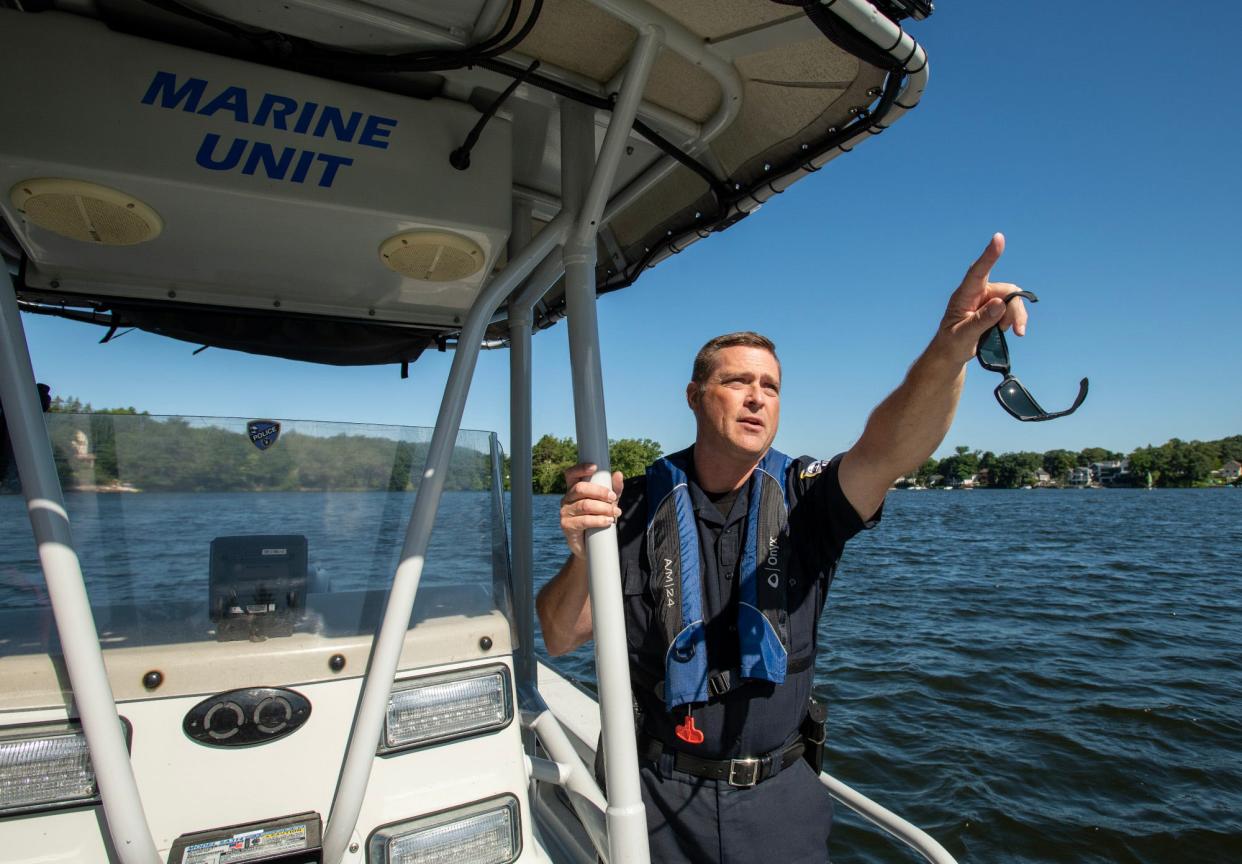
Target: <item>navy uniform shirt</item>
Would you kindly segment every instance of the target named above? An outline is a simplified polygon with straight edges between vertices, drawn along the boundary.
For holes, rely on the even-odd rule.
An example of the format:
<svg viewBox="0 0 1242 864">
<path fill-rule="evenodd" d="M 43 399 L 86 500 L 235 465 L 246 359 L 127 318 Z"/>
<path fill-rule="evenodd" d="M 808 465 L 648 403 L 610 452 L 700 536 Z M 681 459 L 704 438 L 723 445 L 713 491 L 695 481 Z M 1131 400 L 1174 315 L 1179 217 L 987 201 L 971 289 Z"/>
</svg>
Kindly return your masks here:
<svg viewBox="0 0 1242 864">
<path fill-rule="evenodd" d="M 779 749 L 792 741 L 805 714 L 814 676 L 813 661 L 805 671 L 789 674 L 782 685 L 750 680 L 737 683 L 729 692 L 693 709 L 694 725 L 705 735 L 703 743 L 692 746 L 676 738 L 673 729 L 685 718 L 685 707 L 670 715 L 661 697 L 642 683 L 663 680 L 666 647 L 663 631 L 654 613 L 659 592 L 649 564 L 644 540 L 647 516 L 646 476 L 627 479 L 619 503 L 622 512 L 618 528 L 629 654 L 643 730 L 669 747 L 711 759 L 757 756 Z M 880 514 L 865 524 L 845 497 L 838 479 L 839 456 L 825 463 L 805 456 L 793 460 L 786 481 L 790 491 L 789 534 L 792 550 L 788 580 L 790 607 L 790 664 L 815 655 L 817 622 L 845 542 L 864 528 L 873 527 Z M 737 669 L 739 647 L 736 631 L 738 573 L 745 543 L 750 482 L 744 485 L 724 516 L 699 486 L 690 467 L 689 487 L 699 534 L 703 588 L 702 603 L 711 671 Z"/>
</svg>

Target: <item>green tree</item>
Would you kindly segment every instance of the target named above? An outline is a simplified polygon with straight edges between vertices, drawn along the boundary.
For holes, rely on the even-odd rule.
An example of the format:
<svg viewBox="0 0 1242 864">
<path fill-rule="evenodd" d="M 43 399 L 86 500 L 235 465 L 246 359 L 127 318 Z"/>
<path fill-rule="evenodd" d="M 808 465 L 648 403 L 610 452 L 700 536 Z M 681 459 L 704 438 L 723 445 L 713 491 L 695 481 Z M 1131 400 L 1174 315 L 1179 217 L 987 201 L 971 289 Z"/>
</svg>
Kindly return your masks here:
<svg viewBox="0 0 1242 864">
<path fill-rule="evenodd" d="M 977 474 L 980 462 L 978 451 L 972 452 L 968 446 L 956 446 L 955 454 L 940 461 L 937 470 L 945 478 L 946 482 L 952 479 L 960 482 Z"/>
<path fill-rule="evenodd" d="M 620 471 L 626 478 L 642 474 L 647 466 L 664 454 L 659 443 L 650 439 L 622 439 L 609 442 L 609 457 L 612 471 Z"/>
<path fill-rule="evenodd" d="M 411 477 L 415 468 L 413 445 L 407 442 L 398 442 L 393 461 L 388 487 L 388 491 L 406 491 L 410 486 Z"/>
<path fill-rule="evenodd" d="M 934 459 L 928 459 L 924 464 L 917 469 L 916 478 L 919 485 L 926 486 L 930 485 L 930 480 L 937 472 L 938 462 Z"/>
<path fill-rule="evenodd" d="M 1062 449 L 1055 449 L 1043 453 L 1042 467 L 1055 481 L 1065 482 L 1077 461 L 1076 454 L 1070 451 Z"/>
<path fill-rule="evenodd" d="M 119 480 L 119 471 L 116 446 L 115 426 L 110 416 L 95 414 L 90 417 L 88 437 L 95 456 L 94 467 L 96 485 L 107 485 L 115 483 Z"/>
<path fill-rule="evenodd" d="M 571 438 L 558 438 L 545 434 L 532 446 L 532 487 L 535 494 L 562 494 L 566 489 L 563 474 L 565 470 L 577 463 L 577 445 Z"/>
<path fill-rule="evenodd" d="M 1099 447 L 1089 447 L 1084 449 L 1077 454 L 1077 465 L 1085 467 L 1097 462 L 1118 460 L 1123 459 L 1122 454 Z"/>
</svg>

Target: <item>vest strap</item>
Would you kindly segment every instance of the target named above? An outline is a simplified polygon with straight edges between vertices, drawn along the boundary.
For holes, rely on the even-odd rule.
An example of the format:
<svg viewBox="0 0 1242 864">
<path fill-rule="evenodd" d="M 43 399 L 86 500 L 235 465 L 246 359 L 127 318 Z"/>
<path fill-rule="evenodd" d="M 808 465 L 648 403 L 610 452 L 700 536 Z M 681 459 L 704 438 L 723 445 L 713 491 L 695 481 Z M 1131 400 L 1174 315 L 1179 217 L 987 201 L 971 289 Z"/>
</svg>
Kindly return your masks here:
<svg viewBox="0 0 1242 864">
<path fill-rule="evenodd" d="M 647 469 L 647 558 L 659 577 L 658 608 L 666 643 L 664 701 L 670 713 L 681 705 L 705 702 L 728 691 L 741 679 L 757 679 L 782 684 L 788 671 L 789 621 L 786 571 L 789 565 L 787 522 L 789 505 L 786 478 L 792 459 L 770 448 L 750 477 L 746 536 L 741 558 L 737 631 L 740 651 L 739 669 L 712 673 L 708 668 L 698 527 L 689 490 L 690 450 L 659 459 Z"/>
</svg>

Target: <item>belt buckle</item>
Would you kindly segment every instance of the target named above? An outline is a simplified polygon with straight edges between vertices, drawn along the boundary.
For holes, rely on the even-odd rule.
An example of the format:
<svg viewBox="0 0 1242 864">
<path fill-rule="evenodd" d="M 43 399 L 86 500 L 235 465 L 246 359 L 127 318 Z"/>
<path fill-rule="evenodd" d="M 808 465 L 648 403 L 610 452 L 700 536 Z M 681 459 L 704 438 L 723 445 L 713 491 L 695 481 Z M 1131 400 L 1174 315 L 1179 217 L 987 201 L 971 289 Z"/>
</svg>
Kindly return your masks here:
<svg viewBox="0 0 1242 864">
<path fill-rule="evenodd" d="M 732 787 L 747 788 L 755 786 L 758 781 L 760 767 L 762 760 L 758 758 L 730 759 L 728 782 Z"/>
</svg>

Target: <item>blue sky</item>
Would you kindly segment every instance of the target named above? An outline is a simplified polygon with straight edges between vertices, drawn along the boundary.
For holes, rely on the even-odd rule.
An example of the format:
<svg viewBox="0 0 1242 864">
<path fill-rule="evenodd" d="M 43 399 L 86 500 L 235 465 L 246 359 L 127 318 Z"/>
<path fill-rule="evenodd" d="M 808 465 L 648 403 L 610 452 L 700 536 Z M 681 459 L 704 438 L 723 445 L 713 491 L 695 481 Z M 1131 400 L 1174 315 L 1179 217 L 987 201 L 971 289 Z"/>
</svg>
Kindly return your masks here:
<svg viewBox="0 0 1242 864">
<path fill-rule="evenodd" d="M 1005 231 L 1009 247 L 993 275 L 1038 293 L 1027 338 L 1011 341 L 1014 371 L 1049 411 L 1069 406 L 1081 376 L 1091 378 L 1091 394 L 1075 416 L 1044 424 L 1020 424 L 1001 411 L 991 395 L 999 377 L 972 365 L 956 422 L 939 452 L 960 444 L 983 450 L 1107 447 L 1125 451 L 1172 437 L 1210 439 L 1242 433 L 1242 313 L 1237 204 L 1242 198 L 1242 103 L 1232 91 L 1234 36 L 1242 27 L 1238 4 L 1013 3 L 943 0 L 932 19 L 909 27 L 932 57 L 931 78 L 923 104 L 890 130 L 797 185 L 748 220 L 664 263 L 631 288 L 600 300 L 600 316 L 610 437 L 653 437 L 671 451 L 692 440 L 693 424 L 682 393 L 699 344 L 720 332 L 755 328 L 775 338 L 784 367 L 783 420 L 776 446 L 789 452 L 831 455 L 855 441 L 871 408 L 900 381 L 905 369 L 930 339 L 948 295 L 993 231 Z M 450 357 L 431 352 L 401 381 L 395 367 L 347 368 L 313 366 L 216 350 L 191 357 L 193 346 L 136 332 L 100 347 L 100 328 L 28 316 L 24 320 L 38 379 L 99 406 L 130 405 L 156 413 L 185 413 L 409 424 L 433 424 Z M 535 336 L 535 434 L 573 435 L 566 329 L 564 323 Z M 507 351 L 482 356 L 463 425 L 508 433 Z"/>
</svg>

